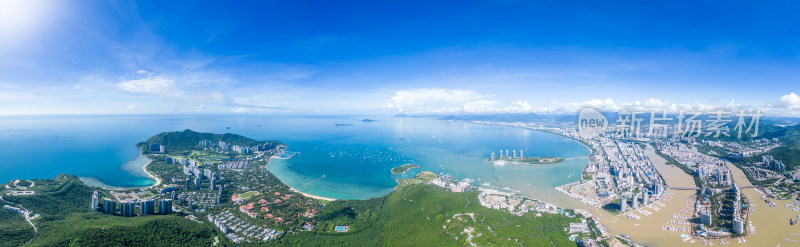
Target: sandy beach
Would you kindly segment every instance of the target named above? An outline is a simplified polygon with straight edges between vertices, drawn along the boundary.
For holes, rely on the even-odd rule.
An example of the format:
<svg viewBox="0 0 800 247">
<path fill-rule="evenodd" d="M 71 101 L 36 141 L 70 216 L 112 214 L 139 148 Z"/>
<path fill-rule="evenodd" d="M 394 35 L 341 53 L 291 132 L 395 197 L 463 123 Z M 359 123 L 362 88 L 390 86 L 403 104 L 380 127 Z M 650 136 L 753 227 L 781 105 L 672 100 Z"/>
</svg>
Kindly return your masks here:
<svg viewBox="0 0 800 247">
<path fill-rule="evenodd" d="M 335 199 L 324 197 L 314 195 L 303 192 L 300 191 L 294 188 L 290 187 L 290 190 L 301 194 L 307 197 L 313 198 L 316 199 L 328 201 L 333 201 L 338 199 Z"/>
<path fill-rule="evenodd" d="M 158 186 L 162 183 L 162 179 L 149 172 L 146 168 L 152 163 L 152 160 L 151 160 L 144 166 L 142 168 L 144 171 L 146 173 L 152 178 L 157 181 L 156 182 L 155 184 L 148 187 L 146 188 L 150 188 Z"/>
</svg>

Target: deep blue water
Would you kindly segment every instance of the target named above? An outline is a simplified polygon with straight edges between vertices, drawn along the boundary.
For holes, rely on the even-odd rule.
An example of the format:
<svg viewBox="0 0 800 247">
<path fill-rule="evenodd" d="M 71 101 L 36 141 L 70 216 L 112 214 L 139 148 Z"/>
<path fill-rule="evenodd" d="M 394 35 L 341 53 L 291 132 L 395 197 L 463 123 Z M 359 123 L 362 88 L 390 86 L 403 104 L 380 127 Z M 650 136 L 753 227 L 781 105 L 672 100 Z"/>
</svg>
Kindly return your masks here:
<svg viewBox="0 0 800 247">
<path fill-rule="evenodd" d="M 502 149 L 524 150 L 526 156 L 586 157 L 590 151 L 578 143 L 559 136 L 526 129 L 416 118 L 374 117 L 375 122 L 361 122 L 362 117 L 287 117 L 224 115 L 157 116 L 64 116 L 0 117 L 0 182 L 15 179 L 47 178 L 63 173 L 93 178 L 111 186 L 129 187 L 149 185 L 153 183 L 133 162 L 139 155 L 136 143 L 160 132 L 187 129 L 217 133 L 231 132 L 260 140 L 277 140 L 288 144 L 288 150 L 301 153 L 290 160 L 273 160 L 270 168 L 284 182 L 302 191 L 322 196 L 338 198 L 366 198 L 384 195 L 392 190 L 397 178 L 412 176 L 423 170 L 452 174 L 460 178 L 470 178 L 500 186 L 508 186 L 527 192 L 540 199 L 562 200 L 552 187 L 578 180 L 580 169 L 586 164 L 586 159 L 574 159 L 558 165 L 544 166 L 495 166 L 482 161 L 492 153 Z M 391 175 L 390 168 L 408 163 L 420 165 L 422 169 L 413 169 L 402 175 Z M 336 126 L 336 123 L 348 123 L 352 126 Z M 325 177 L 307 185 L 307 183 L 324 175 Z"/>
</svg>

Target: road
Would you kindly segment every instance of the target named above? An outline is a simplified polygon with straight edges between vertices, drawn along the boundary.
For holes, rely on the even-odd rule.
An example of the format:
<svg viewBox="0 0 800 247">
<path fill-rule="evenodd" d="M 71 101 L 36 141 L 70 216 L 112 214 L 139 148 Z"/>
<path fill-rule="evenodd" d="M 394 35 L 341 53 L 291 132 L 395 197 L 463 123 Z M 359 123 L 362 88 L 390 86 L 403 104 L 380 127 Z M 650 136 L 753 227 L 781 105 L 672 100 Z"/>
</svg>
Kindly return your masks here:
<svg viewBox="0 0 800 247">
<path fill-rule="evenodd" d="M 32 221 L 34 219 L 38 217 L 38 215 L 34 215 L 33 217 L 29 216 L 31 213 L 22 205 L 11 202 L 4 200 L 0 195 L 0 200 L 13 205 L 16 205 L 23 210 L 24 210 L 25 214 L 26 221 L 32 226 L 34 230 L 34 234 L 29 241 L 24 244 L 23 246 L 29 244 L 35 237 L 38 232 L 38 229 Z"/>
</svg>

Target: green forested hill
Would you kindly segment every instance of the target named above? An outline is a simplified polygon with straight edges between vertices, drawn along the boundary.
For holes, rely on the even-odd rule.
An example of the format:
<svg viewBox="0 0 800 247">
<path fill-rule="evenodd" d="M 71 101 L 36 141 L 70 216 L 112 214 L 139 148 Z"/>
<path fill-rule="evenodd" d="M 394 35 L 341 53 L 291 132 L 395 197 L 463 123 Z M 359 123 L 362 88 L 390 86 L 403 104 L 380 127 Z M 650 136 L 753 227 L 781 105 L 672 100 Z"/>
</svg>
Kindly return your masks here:
<svg viewBox="0 0 800 247">
<path fill-rule="evenodd" d="M 216 235 L 213 229 L 203 224 L 196 223 L 176 215 L 167 215 L 136 217 L 125 217 L 105 215 L 98 212 L 91 212 L 89 205 L 94 189 L 86 185 L 75 176 L 62 174 L 52 179 L 34 179 L 36 195 L 30 196 L 2 196 L 6 201 L 21 204 L 26 208 L 41 216 L 32 221 L 38 228 L 38 232 L 32 242 L 27 246 L 209 246 Z M 5 214 L 0 214 L 0 218 L 4 220 L 0 225 L 0 238 L 12 234 L 30 234 L 23 237 L 18 236 L 14 238 L 27 242 L 33 234 L 30 225 L 23 220 L 5 221 Z M 28 229 L 27 233 L 21 229 Z"/>
<path fill-rule="evenodd" d="M 429 185 L 413 185 L 394 192 L 382 198 L 380 204 L 368 201 L 339 201 L 330 204 L 321 214 L 325 215 L 334 212 L 341 213 L 340 217 L 333 217 L 333 222 L 345 226 L 350 218 L 351 231 L 347 233 L 337 233 L 319 232 L 332 226 L 320 225 L 318 230 L 290 235 L 267 245 L 309 246 L 468 246 L 467 235 L 461 233 L 468 228 L 473 229 L 472 242 L 480 246 L 567 246 L 576 246 L 562 229 L 570 223 L 578 220 L 566 216 L 545 214 L 541 217 L 535 217 L 535 213 L 529 213 L 522 216 L 516 216 L 504 211 L 486 208 L 478 204 L 477 192 L 456 193 L 444 191 L 437 187 Z M 473 213 L 475 220 L 470 216 L 464 213 Z M 353 210 L 342 210 L 349 207 Z M 454 218 L 458 213 L 463 215 Z"/>
<path fill-rule="evenodd" d="M 33 237 L 34 231 L 32 227 L 26 222 L 24 217 L 22 214 L 0 209 L 0 247 L 13 246 L 20 246 L 24 244 Z"/>
<path fill-rule="evenodd" d="M 166 146 L 166 148 L 169 152 L 186 150 L 196 148 L 201 140 L 209 140 L 215 143 L 221 141 L 235 145 L 252 146 L 263 144 L 269 144 L 273 147 L 280 143 L 273 141 L 257 141 L 240 135 L 228 133 L 224 134 L 201 133 L 187 129 L 182 131 L 164 132 L 151 137 L 144 141 L 136 145 L 145 150 L 149 144 L 156 143 Z"/>
<path fill-rule="evenodd" d="M 477 192 L 456 193 L 444 191 L 438 187 L 420 184 L 409 186 L 393 192 L 386 196 L 369 200 L 346 200 L 330 202 L 315 218 L 319 224 L 315 230 L 284 235 L 275 241 L 256 243 L 251 245 L 283 246 L 469 246 L 464 229 L 473 229 L 472 243 L 482 246 L 575 246 L 563 229 L 568 223 L 578 221 L 567 216 L 546 214 L 537 218 L 532 212 L 519 217 L 503 211 L 486 208 L 478 204 Z M 53 179 L 35 181 L 37 185 L 37 196 L 3 197 L 15 203 L 19 203 L 42 216 L 33 221 L 40 230 L 29 246 L 209 246 L 213 241 L 214 236 L 221 236 L 208 224 L 197 223 L 176 215 L 129 217 L 112 216 L 90 211 L 88 206 L 93 188 L 87 186 L 73 176 L 61 175 Z M 0 237 L 24 233 L 30 228 L 23 219 L 0 223 Z M 336 225 L 346 225 L 352 227 L 348 233 L 336 233 L 332 231 Z M 29 240 L 31 235 L 24 235 L 10 238 L 15 243 Z"/>
</svg>

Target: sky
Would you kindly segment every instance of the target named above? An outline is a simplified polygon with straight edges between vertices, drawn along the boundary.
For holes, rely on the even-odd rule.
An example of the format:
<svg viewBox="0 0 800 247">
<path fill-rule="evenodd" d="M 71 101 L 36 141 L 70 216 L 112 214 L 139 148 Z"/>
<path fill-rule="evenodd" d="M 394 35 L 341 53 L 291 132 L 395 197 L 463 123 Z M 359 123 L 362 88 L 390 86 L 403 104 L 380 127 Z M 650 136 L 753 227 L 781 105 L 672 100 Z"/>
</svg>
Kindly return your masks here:
<svg viewBox="0 0 800 247">
<path fill-rule="evenodd" d="M 757 108 L 775 116 L 800 116 L 800 3 L 793 1 L 722 1 L 602 1 L 272 1 L 196 1 L 0 0 L 0 115 L 93 114 L 420 114 L 567 113 L 588 106 L 612 111 L 628 106 L 665 109 L 714 109 L 718 107 Z"/>
</svg>

